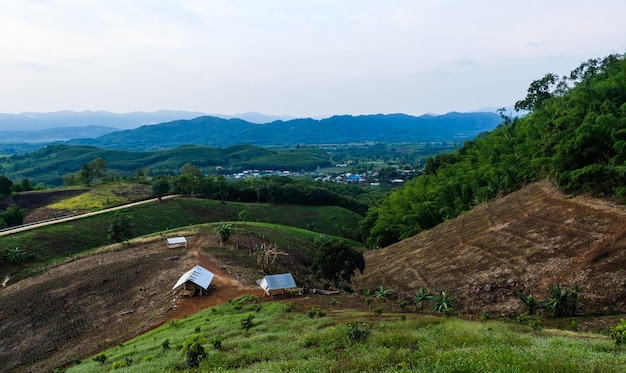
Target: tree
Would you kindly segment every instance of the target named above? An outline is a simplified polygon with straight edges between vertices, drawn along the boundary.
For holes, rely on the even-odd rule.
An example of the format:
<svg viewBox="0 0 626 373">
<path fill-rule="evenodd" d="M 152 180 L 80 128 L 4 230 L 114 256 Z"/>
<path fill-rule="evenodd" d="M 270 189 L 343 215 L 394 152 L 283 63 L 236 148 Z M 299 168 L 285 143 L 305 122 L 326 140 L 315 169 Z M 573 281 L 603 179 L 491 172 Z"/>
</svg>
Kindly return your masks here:
<svg viewBox="0 0 626 373">
<path fill-rule="evenodd" d="M 550 73 L 545 75 L 542 79 L 536 80 L 532 82 L 528 89 L 528 93 L 525 99 L 515 102 L 515 110 L 518 111 L 522 110 L 533 111 L 544 108 L 544 101 L 552 97 L 552 90 L 558 79 L 557 75 Z"/>
<path fill-rule="evenodd" d="M 334 241 L 324 236 L 316 241 L 317 249 L 311 269 L 315 273 L 317 277 L 328 281 L 336 288 L 340 287 L 341 282 L 350 283 L 357 269 L 363 274 L 365 267 L 365 262 L 362 253 L 351 248 L 343 241 Z"/>
<path fill-rule="evenodd" d="M 117 243 L 125 241 L 131 236 L 131 232 L 132 228 L 131 223 L 131 219 L 128 215 L 121 213 L 116 213 L 109 219 L 108 234 L 108 243 Z"/>
<path fill-rule="evenodd" d="M 377 299 L 383 301 L 381 302 L 386 303 L 386 301 L 388 298 L 390 294 L 389 290 L 383 287 L 385 286 L 381 285 L 380 285 L 379 289 L 375 291 L 375 293 L 374 294 Z"/>
<path fill-rule="evenodd" d="M 170 185 L 168 179 L 165 177 L 158 177 L 154 179 L 153 180 L 151 184 L 151 189 L 152 195 L 157 197 L 160 201 L 163 196 L 164 196 L 170 192 Z"/>
<path fill-rule="evenodd" d="M 88 163 L 82 165 L 82 170 L 78 171 L 77 176 L 86 186 L 90 186 L 94 178 L 103 178 L 106 168 L 106 163 L 103 158 L 99 157 Z"/>
<path fill-rule="evenodd" d="M 24 220 L 26 214 L 26 210 L 18 207 L 16 204 L 11 204 L 0 216 L 0 220 L 3 220 L 8 227 L 17 226 L 22 224 Z"/>
<path fill-rule="evenodd" d="M 522 293 L 519 291 L 517 292 L 518 296 L 527 309 L 527 311 L 529 315 L 533 315 L 534 314 L 536 309 L 539 305 L 539 302 L 534 298 L 532 294 L 531 294 L 527 296 Z"/>
<path fill-rule="evenodd" d="M 434 303 L 432 310 L 434 312 L 447 312 L 454 309 L 452 302 L 456 299 L 456 297 L 447 293 L 446 291 L 442 291 L 442 292 L 436 295 L 432 298 Z"/>
<path fill-rule="evenodd" d="M 7 196 L 11 194 L 13 186 L 13 182 L 8 178 L 4 176 L 0 176 L 0 197 L 3 196 Z"/>
<path fill-rule="evenodd" d="M 421 309 L 423 310 L 425 302 L 431 299 L 431 297 L 427 292 L 424 286 L 421 286 L 417 293 L 413 295 L 413 301 L 416 306 L 419 304 Z"/>
<path fill-rule="evenodd" d="M 221 224 L 216 227 L 215 229 L 216 233 L 218 233 L 219 234 L 221 243 L 228 241 L 228 239 L 232 236 L 233 232 L 232 224 L 226 223 L 225 224 Z"/>
</svg>

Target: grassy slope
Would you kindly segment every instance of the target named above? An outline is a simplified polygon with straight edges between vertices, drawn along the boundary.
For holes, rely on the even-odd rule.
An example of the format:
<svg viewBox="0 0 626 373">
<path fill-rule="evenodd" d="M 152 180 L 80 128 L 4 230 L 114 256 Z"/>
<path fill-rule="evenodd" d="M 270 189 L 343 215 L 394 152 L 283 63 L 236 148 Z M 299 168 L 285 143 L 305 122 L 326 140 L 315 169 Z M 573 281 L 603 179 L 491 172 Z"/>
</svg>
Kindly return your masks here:
<svg viewBox="0 0 626 373">
<path fill-rule="evenodd" d="M 320 306 L 327 316 L 311 318 L 297 300 L 290 302 L 257 303 L 253 300 L 245 304 L 241 299 L 205 310 L 183 320 L 174 321 L 105 352 L 107 360 L 103 365 L 90 359 L 70 368 L 67 372 L 107 372 L 115 365 L 127 365 L 124 372 L 169 372 L 184 369 L 191 371 L 250 371 L 257 372 L 280 371 L 317 372 L 385 371 L 446 372 L 506 371 L 543 372 L 620 372 L 626 362 L 626 355 L 617 352 L 606 337 L 595 335 L 568 335 L 555 331 L 534 332 L 529 328 L 494 321 L 472 322 L 424 315 L 384 313 L 377 317 L 368 312 L 333 308 L 327 304 Z M 186 339 L 199 334 L 207 353 L 207 358 L 201 361 L 198 369 L 188 369 L 180 349 Z M 358 343 L 350 341 L 348 323 L 356 321 L 360 330 L 371 330 L 371 336 Z M 247 332 L 242 328 L 241 320 L 249 315 L 254 316 L 252 328 Z M 221 349 L 215 349 L 211 341 L 216 337 L 223 338 Z M 163 344 L 167 339 L 170 348 L 164 349 Z"/>
<path fill-rule="evenodd" d="M 136 237 L 175 228 L 210 222 L 237 221 L 240 212 L 246 210 L 250 213 L 251 221 L 280 224 L 287 224 L 329 235 L 343 236 L 351 233 L 342 231 L 341 227 L 354 227 L 362 217 L 355 213 L 339 207 L 301 206 L 292 205 L 282 206 L 263 204 L 250 204 L 230 202 L 224 204 L 214 200 L 183 198 L 177 198 L 160 202 L 131 207 L 122 211 L 131 218 L 131 236 Z M 0 266 L 0 276 L 11 274 L 14 279 L 22 278 L 39 265 L 58 260 L 64 260 L 83 251 L 106 244 L 109 219 L 116 213 L 112 212 L 64 223 L 58 224 L 0 237 L 0 248 L 8 248 L 21 247 L 34 263 L 28 267 Z"/>
</svg>

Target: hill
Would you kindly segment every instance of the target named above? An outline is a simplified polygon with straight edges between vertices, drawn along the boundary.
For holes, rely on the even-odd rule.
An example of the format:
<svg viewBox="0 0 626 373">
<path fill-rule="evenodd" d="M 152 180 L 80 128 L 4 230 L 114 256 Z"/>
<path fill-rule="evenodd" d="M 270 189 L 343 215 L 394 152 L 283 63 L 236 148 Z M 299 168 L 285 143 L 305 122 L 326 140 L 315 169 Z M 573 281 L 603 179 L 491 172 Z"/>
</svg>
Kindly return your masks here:
<svg viewBox="0 0 626 373">
<path fill-rule="evenodd" d="M 338 144 L 365 142 L 433 142 L 450 141 L 457 142 L 475 138 L 479 133 L 494 129 L 501 121 L 500 116 L 494 113 L 449 113 L 440 116 L 426 115 L 417 117 L 403 114 L 350 116 L 346 115 L 317 120 L 313 119 L 297 119 L 260 124 L 251 123 L 240 119 L 225 119 L 209 116 L 205 116 L 189 120 L 181 120 L 155 125 L 146 125 L 135 129 L 110 133 L 94 139 L 77 139 L 66 143 L 74 145 L 88 145 L 111 149 L 156 150 L 172 148 L 184 144 L 223 147 L 238 144 L 252 144 L 260 146 L 288 147 L 297 145 Z"/>
<path fill-rule="evenodd" d="M 355 287 L 376 289 L 382 284 L 398 297 L 410 297 L 423 287 L 432 294 L 445 290 L 458 298 L 454 306 L 461 312 L 515 315 L 525 311 L 516 293 L 533 294 L 536 299 L 546 299 L 549 286 L 558 283 L 568 287 L 577 284 L 580 288 L 579 299 L 584 303 L 586 312 L 593 313 L 625 312 L 626 308 L 626 289 L 623 272 L 626 267 L 626 207 L 613 205 L 603 200 L 579 195 L 571 198 L 560 192 L 546 181 L 531 184 L 512 194 L 478 206 L 469 212 L 429 230 L 383 249 L 366 252 L 366 272 L 356 278 Z"/>
<path fill-rule="evenodd" d="M 28 112 L 17 114 L 0 113 L 0 131 L 36 131 L 61 127 L 70 127 L 101 126 L 122 129 L 134 128 L 143 125 L 153 123 L 160 123 L 174 120 L 195 118 L 206 114 L 199 112 L 194 112 L 163 110 L 155 112 L 143 112 L 115 113 L 104 111 L 86 111 L 78 112 L 66 110 L 65 111 L 49 112 Z M 76 138 L 80 136 L 73 136 L 72 138 Z"/>
<path fill-rule="evenodd" d="M 266 149 L 252 145 L 240 145 L 223 148 L 214 148 L 203 146 L 181 146 L 167 150 L 140 152 L 136 151 L 105 149 L 86 145 L 74 146 L 60 145 L 50 145 L 27 154 L 4 158 L 0 158 L 0 169 L 6 177 L 16 180 L 26 178 L 43 183 L 48 186 L 63 186 L 63 176 L 80 170 L 82 165 L 90 162 L 97 158 L 103 158 L 109 171 L 119 176 L 134 176 L 137 170 L 149 170 L 154 175 L 179 173 L 181 166 L 188 162 L 198 167 L 206 168 L 219 166 L 229 170 L 268 169 L 314 170 L 318 167 L 326 167 L 331 164 L 330 157 L 324 150 L 310 147 L 301 147 L 293 149 Z"/>
<path fill-rule="evenodd" d="M 242 226 L 226 245 L 220 245 L 218 236 L 209 228 L 172 232 L 168 235 L 187 235 L 188 248 L 168 249 L 163 235 L 132 240 L 128 248 L 117 245 L 102 248 L 95 254 L 83 257 L 75 257 L 62 264 L 50 267 L 43 273 L 0 289 L 0 360 L 5 371 L 17 372 L 36 371 L 50 371 L 54 368 L 116 345 L 168 321 L 181 318 L 213 305 L 223 303 L 242 294 L 262 294 L 255 281 L 264 276 L 256 265 L 256 257 L 248 255 L 258 245 L 280 242 L 282 250 L 290 255 L 279 256 L 277 270 L 289 270 L 299 274 L 298 282 L 306 278 L 308 271 L 300 260 L 307 260 L 302 250 L 313 245 L 312 241 L 287 231 L 279 232 L 275 229 L 260 229 L 258 236 Z M 216 275 L 210 296 L 199 298 L 179 298 L 171 290 L 179 276 L 198 263 Z"/>
</svg>

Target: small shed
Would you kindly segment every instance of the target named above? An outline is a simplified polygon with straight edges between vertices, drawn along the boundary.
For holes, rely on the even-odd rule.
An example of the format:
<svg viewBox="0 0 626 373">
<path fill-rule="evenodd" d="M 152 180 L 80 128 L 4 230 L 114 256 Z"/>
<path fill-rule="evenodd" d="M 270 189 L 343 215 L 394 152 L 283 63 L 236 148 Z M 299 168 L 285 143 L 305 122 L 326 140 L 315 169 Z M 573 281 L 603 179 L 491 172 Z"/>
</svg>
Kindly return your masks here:
<svg viewBox="0 0 626 373">
<path fill-rule="evenodd" d="M 297 288 L 295 281 L 291 273 L 285 273 L 283 274 L 268 275 L 261 279 L 256 281 L 258 285 L 264 290 L 267 295 L 279 294 L 281 293 L 290 292 Z"/>
<path fill-rule="evenodd" d="M 167 242 L 168 248 L 183 247 L 187 247 L 187 241 L 185 237 L 174 237 L 170 238 L 167 238 Z"/>
<path fill-rule="evenodd" d="M 203 293 L 207 293 L 213 278 L 214 274 L 197 264 L 196 266 L 182 275 L 172 289 L 174 290 L 180 286 L 182 286 L 182 295 L 191 296 L 198 294 L 203 296 Z"/>
</svg>

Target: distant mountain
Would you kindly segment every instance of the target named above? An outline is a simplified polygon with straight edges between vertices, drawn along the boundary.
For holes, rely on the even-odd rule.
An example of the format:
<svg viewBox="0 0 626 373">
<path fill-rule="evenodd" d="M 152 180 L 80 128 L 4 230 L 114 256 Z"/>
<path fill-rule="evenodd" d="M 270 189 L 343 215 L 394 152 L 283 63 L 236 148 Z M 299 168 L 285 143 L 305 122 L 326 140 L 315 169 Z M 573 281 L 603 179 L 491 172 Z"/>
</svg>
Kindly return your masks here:
<svg viewBox="0 0 626 373">
<path fill-rule="evenodd" d="M 241 119 L 246 121 L 252 123 L 262 124 L 269 123 L 280 120 L 285 121 L 296 119 L 297 118 L 292 116 L 286 115 L 268 115 L 256 112 L 249 112 L 245 113 L 232 115 L 216 114 L 212 114 L 211 116 L 217 117 L 225 119 Z"/>
<path fill-rule="evenodd" d="M 172 148 L 181 145 L 202 145 L 216 147 L 223 147 L 238 144 L 252 144 L 260 146 L 278 146 L 340 144 L 371 142 L 458 142 L 475 138 L 479 133 L 492 130 L 501 122 L 500 116 L 494 113 L 459 113 L 454 112 L 443 115 L 425 115 L 417 117 L 404 114 L 384 114 L 355 116 L 345 115 L 318 120 L 312 119 L 295 119 L 287 121 L 280 120 L 265 124 L 257 124 L 239 119 L 226 119 L 210 116 L 205 116 L 187 120 L 180 120 L 154 125 L 145 125 L 135 129 L 115 132 L 103 135 L 94 139 L 77 139 L 66 142 L 72 145 L 89 145 L 103 148 L 135 150 L 155 150 Z"/>
<path fill-rule="evenodd" d="M 86 126 L 84 127 L 59 127 L 30 131 L 26 130 L 20 131 L 0 131 L 0 142 L 4 144 L 27 143 L 47 143 L 61 141 L 65 141 L 69 139 L 80 138 L 95 138 L 111 132 L 119 131 L 119 128 L 100 126 Z"/>
<path fill-rule="evenodd" d="M 85 111 L 81 112 L 69 111 L 62 111 L 46 113 L 34 112 L 28 112 L 17 114 L 12 114 L 0 113 L 0 131 L 31 131 L 59 127 L 77 127 L 94 126 L 111 127 L 121 129 L 126 129 L 135 128 L 142 125 L 167 122 L 174 120 L 195 118 L 201 116 L 206 115 L 206 113 L 196 112 L 161 110 L 163 111 L 151 112 L 113 113 L 105 111 Z"/>
</svg>

